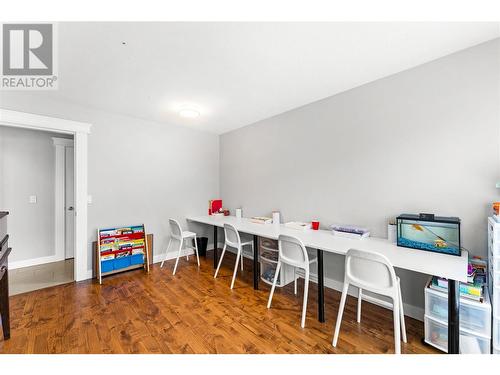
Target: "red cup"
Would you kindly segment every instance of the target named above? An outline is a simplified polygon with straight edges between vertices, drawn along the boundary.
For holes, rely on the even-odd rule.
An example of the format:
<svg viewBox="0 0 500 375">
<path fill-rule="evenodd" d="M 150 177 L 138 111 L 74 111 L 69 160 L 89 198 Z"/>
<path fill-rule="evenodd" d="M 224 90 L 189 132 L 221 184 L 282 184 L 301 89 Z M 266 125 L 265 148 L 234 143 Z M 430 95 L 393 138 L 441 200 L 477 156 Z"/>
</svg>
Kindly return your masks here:
<svg viewBox="0 0 500 375">
<path fill-rule="evenodd" d="M 319 221 L 312 221 L 311 223 L 313 231 L 314 230 L 318 230 L 319 228 L 319 223 L 320 225 Z"/>
</svg>

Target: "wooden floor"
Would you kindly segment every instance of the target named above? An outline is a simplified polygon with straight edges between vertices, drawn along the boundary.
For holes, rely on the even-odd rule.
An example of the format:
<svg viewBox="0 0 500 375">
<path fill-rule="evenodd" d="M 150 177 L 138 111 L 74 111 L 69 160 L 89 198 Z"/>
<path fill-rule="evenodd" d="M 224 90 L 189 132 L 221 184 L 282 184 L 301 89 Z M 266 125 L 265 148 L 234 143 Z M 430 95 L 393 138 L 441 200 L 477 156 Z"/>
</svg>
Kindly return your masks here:
<svg viewBox="0 0 500 375">
<path fill-rule="evenodd" d="M 220 271 L 220 277 L 213 279 L 213 262 L 209 255 L 207 259 L 201 259 L 201 268 L 197 269 L 194 258 L 180 260 L 177 274 L 172 277 L 173 261 L 167 262 L 163 268 L 154 265 L 150 273 L 134 271 L 105 278 L 102 286 L 92 281 L 62 285 L 11 297 L 11 340 L 0 341 L 0 353 L 393 353 L 392 311 L 364 302 L 362 324 L 357 324 L 355 318 L 356 299 L 348 298 L 337 349 L 331 346 L 333 330 L 341 293 L 326 288 L 325 296 L 326 323 L 317 322 L 316 284 L 311 285 L 305 330 L 300 328 L 302 284 L 300 284 L 298 297 L 293 295 L 293 284 L 276 292 L 271 309 L 265 308 L 270 288 L 262 282 L 259 292 L 252 288 L 251 262 L 246 263 L 244 273 L 238 275 L 234 290 L 229 289 L 234 258 L 228 258 Z M 402 344 L 402 353 L 439 353 L 432 348 L 421 343 L 423 323 L 406 317 L 408 344 Z"/>
</svg>

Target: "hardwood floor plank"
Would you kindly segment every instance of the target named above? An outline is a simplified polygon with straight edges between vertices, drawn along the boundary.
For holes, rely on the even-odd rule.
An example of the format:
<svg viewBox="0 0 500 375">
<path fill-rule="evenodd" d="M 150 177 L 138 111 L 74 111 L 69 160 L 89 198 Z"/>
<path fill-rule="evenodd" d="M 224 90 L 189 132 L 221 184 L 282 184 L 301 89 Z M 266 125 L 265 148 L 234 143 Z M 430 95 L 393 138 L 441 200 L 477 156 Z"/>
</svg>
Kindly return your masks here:
<svg viewBox="0 0 500 375">
<path fill-rule="evenodd" d="M 299 281 L 298 295 L 293 295 L 293 285 L 276 290 L 271 309 L 266 308 L 270 288 L 263 282 L 259 291 L 253 290 L 251 262 L 246 259 L 244 272 L 238 272 L 234 290 L 229 289 L 235 259 L 231 254 L 225 258 L 218 279 L 213 278 L 212 259 L 201 258 L 199 270 L 193 258 L 180 260 L 176 276 L 172 275 L 173 261 L 166 262 L 164 268 L 154 264 L 149 274 L 139 271 L 128 272 L 105 278 L 102 286 L 95 281 L 66 284 L 18 295 L 11 297 L 11 339 L 0 343 L 0 353 L 255 353 L 393 353 L 392 312 L 364 301 L 361 325 L 356 322 L 356 298 L 348 297 L 337 348 L 330 346 L 341 293 L 329 289 L 325 291 L 326 323 L 317 322 L 317 289 L 315 283 L 310 286 L 305 330 L 300 328 L 303 283 Z M 402 344 L 402 353 L 440 353 L 433 348 L 422 344 L 423 323 L 406 317 L 408 344 Z"/>
</svg>

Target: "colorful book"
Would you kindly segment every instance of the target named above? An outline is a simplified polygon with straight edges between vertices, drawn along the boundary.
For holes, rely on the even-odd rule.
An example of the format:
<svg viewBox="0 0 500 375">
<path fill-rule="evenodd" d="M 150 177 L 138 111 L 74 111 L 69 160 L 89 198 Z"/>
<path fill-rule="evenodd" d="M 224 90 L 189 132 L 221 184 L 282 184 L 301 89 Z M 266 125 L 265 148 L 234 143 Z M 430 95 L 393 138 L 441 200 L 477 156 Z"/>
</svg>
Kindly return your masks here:
<svg viewBox="0 0 500 375">
<path fill-rule="evenodd" d="M 220 199 L 209 200 L 209 215 L 219 212 L 220 209 L 222 209 L 222 200 Z"/>
</svg>

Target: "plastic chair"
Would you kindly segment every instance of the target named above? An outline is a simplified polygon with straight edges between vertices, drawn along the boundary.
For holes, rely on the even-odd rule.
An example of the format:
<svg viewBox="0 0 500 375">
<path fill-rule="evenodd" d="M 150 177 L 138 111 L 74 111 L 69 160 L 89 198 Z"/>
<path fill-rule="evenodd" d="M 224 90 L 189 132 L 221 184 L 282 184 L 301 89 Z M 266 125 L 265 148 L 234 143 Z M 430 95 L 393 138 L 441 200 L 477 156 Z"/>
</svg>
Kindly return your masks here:
<svg viewBox="0 0 500 375">
<path fill-rule="evenodd" d="M 302 314 L 301 323 L 301 327 L 305 328 L 305 320 L 307 308 L 308 289 L 310 276 L 310 264 L 317 262 L 316 258 L 310 258 L 306 248 L 300 239 L 286 235 L 280 235 L 278 239 L 278 244 L 279 254 L 278 261 L 273 282 L 267 306 L 270 309 L 272 300 L 282 264 L 286 264 L 294 267 L 294 292 L 297 293 L 297 287 L 296 268 L 304 269 L 305 273 L 304 293 Z"/>
<path fill-rule="evenodd" d="M 169 223 L 171 232 L 171 236 L 168 244 L 165 258 L 162 262 L 160 267 L 162 267 L 167 258 L 168 252 L 172 243 L 175 241 L 178 241 L 178 252 L 176 261 L 173 272 L 173 275 L 175 275 L 184 242 L 187 248 L 190 248 L 194 250 L 196 255 L 198 267 L 200 266 L 198 251 L 196 237 L 196 233 L 188 231 L 182 231 L 181 227 L 178 221 L 174 219 L 169 219 Z M 185 240 L 188 239 L 194 239 L 194 246 L 190 246 Z M 186 259 L 189 260 L 189 255 L 186 255 Z"/>
<path fill-rule="evenodd" d="M 407 342 L 402 299 L 400 284 L 400 279 L 396 275 L 393 267 L 389 260 L 384 255 L 377 253 L 358 250 L 354 249 L 350 249 L 346 254 L 345 267 L 345 276 L 343 289 L 339 308 L 332 345 L 336 346 L 339 334 L 341 322 L 349 285 L 359 287 L 357 317 L 357 322 L 360 323 L 361 319 L 361 310 L 362 294 L 363 290 L 369 291 L 381 295 L 386 296 L 392 299 L 393 309 L 395 349 L 395 354 L 400 354 L 401 350 L 400 339 L 400 332 L 402 332 L 403 342 Z"/>
<path fill-rule="evenodd" d="M 242 242 L 239 233 L 233 225 L 225 223 L 224 225 L 225 241 L 222 253 L 215 273 L 214 278 L 216 278 L 223 260 L 227 247 L 231 247 L 236 249 L 237 253 L 235 265 L 231 285 L 231 289 L 233 289 L 238 268 L 238 263 L 242 264 L 241 265 L 241 270 L 243 270 L 243 260 L 242 247 L 247 245 L 253 247 L 253 241 Z"/>
</svg>

